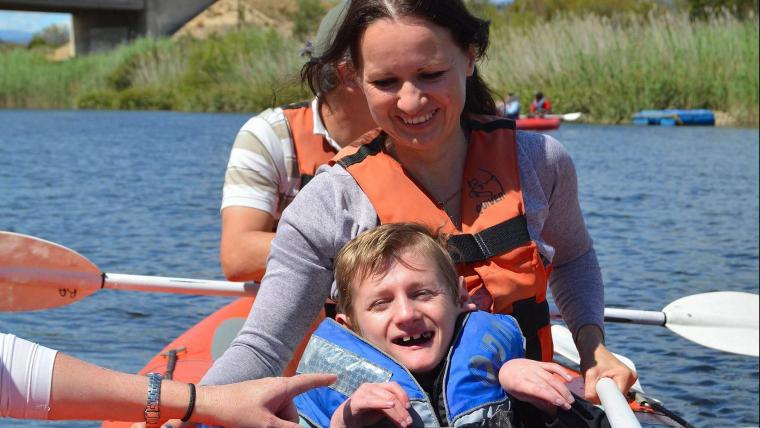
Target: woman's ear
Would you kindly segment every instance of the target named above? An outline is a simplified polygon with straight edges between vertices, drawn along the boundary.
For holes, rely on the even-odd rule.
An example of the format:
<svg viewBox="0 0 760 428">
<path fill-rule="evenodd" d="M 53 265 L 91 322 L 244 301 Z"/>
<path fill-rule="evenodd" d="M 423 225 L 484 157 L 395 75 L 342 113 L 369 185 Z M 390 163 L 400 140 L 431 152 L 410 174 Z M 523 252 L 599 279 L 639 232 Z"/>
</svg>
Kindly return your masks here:
<svg viewBox="0 0 760 428">
<path fill-rule="evenodd" d="M 467 59 L 467 77 L 471 77 L 474 73 L 476 62 L 476 53 L 474 45 L 470 45 L 466 53 Z"/>
<path fill-rule="evenodd" d="M 339 324 L 349 329 L 353 329 L 350 317 L 347 315 L 342 313 L 338 313 L 337 315 L 336 313 L 335 319 Z"/>
<path fill-rule="evenodd" d="M 338 64 L 336 68 L 338 76 L 342 85 L 347 88 L 357 90 L 359 90 L 361 86 L 358 78 L 358 74 L 353 66 L 349 61 L 343 61 Z"/>
</svg>

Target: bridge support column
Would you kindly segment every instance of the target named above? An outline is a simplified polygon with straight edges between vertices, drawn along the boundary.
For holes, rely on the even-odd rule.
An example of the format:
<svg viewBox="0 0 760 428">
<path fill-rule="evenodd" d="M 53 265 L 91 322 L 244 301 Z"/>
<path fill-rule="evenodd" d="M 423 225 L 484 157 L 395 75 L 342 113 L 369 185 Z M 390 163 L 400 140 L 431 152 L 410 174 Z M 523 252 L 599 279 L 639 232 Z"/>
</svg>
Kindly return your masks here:
<svg viewBox="0 0 760 428">
<path fill-rule="evenodd" d="M 72 32 L 74 36 L 74 46 L 76 54 L 103 52 L 108 51 L 119 45 L 133 40 L 145 32 L 143 21 L 139 12 L 111 11 L 78 11 L 72 15 Z"/>
</svg>

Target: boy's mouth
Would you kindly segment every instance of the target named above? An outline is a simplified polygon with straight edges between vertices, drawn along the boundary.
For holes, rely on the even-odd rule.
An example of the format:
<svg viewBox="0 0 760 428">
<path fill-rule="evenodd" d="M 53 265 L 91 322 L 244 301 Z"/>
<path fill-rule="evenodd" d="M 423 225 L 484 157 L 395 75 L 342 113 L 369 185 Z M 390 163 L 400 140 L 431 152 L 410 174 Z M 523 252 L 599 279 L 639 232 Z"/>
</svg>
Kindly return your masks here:
<svg viewBox="0 0 760 428">
<path fill-rule="evenodd" d="M 428 331 L 415 335 L 407 336 L 403 336 L 392 340 L 393 343 L 397 345 L 406 347 L 411 346 L 417 346 L 426 343 L 431 340 L 433 336 L 433 332 Z"/>
</svg>

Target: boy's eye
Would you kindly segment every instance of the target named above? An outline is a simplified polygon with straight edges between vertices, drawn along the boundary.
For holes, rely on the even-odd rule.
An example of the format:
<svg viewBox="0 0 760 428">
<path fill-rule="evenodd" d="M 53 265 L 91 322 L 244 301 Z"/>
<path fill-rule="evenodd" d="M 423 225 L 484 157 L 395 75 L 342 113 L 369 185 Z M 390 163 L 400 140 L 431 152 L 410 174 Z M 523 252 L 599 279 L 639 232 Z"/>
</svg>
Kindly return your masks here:
<svg viewBox="0 0 760 428">
<path fill-rule="evenodd" d="M 414 297 L 422 299 L 428 299 L 436 295 L 435 294 L 432 290 L 425 289 L 421 289 L 423 290 L 418 290 L 414 293 Z"/>
<path fill-rule="evenodd" d="M 385 309 L 388 306 L 389 302 L 387 299 L 379 299 L 374 301 L 370 304 L 369 309 L 373 311 L 377 311 Z"/>
</svg>

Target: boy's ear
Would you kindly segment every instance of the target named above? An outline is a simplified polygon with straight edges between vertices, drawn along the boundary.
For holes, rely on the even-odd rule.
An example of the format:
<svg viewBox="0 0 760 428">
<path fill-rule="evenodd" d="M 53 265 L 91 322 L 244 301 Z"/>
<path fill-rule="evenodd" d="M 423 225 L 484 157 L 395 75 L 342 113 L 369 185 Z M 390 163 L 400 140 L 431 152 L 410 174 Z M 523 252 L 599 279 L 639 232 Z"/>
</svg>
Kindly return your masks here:
<svg viewBox="0 0 760 428">
<path fill-rule="evenodd" d="M 466 289 L 464 277 L 459 275 L 458 282 L 458 300 L 460 307 L 464 308 L 470 297 Z"/>
<path fill-rule="evenodd" d="M 339 324 L 349 329 L 352 329 L 352 325 L 350 317 L 347 315 L 342 313 L 338 313 L 337 315 L 336 313 L 335 319 Z"/>
<path fill-rule="evenodd" d="M 458 281 L 459 283 L 458 290 L 459 288 L 459 296 L 458 300 L 460 309 L 465 312 L 471 312 L 476 311 L 479 309 L 476 303 L 472 301 L 471 297 L 466 289 L 465 280 L 463 276 L 460 276 Z"/>
</svg>

